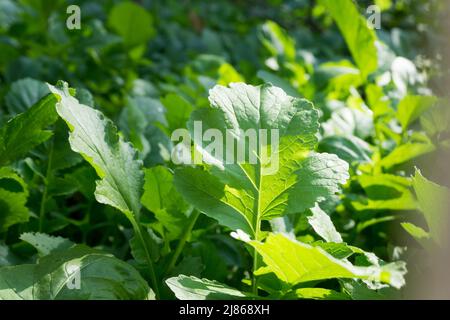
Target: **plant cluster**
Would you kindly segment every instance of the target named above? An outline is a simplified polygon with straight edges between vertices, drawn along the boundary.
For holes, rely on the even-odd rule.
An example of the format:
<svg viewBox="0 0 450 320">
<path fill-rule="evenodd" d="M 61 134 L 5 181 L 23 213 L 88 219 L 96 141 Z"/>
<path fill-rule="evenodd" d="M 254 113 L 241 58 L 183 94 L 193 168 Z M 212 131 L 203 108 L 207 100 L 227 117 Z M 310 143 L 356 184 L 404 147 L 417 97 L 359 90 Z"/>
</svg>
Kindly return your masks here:
<svg viewBox="0 0 450 320">
<path fill-rule="evenodd" d="M 381 30 L 371 29 L 364 14 L 371 1 L 331 0 L 266 0 L 263 4 L 239 1 L 129 1 L 0 0 L 0 299 L 379 299 L 404 297 L 409 283 L 407 268 L 416 277 L 427 271 L 426 266 L 416 266 L 412 258 L 444 243 L 449 192 L 436 169 L 425 166 L 450 151 L 450 111 L 441 82 L 448 76 L 435 45 L 442 40 L 434 14 L 445 14 L 440 1 L 376 0 L 381 12 Z M 242 130 L 276 129 L 279 133 L 276 173 L 269 170 L 272 161 L 263 155 L 274 146 L 259 139 L 253 151 L 257 161 L 229 163 L 205 150 L 193 133 L 195 121 L 224 133 L 232 131 L 234 142 L 240 142 Z M 81 29 L 68 30 L 66 7 L 73 2 L 81 8 Z M 199 163 L 172 160 L 182 152 L 197 153 L 210 160 Z M 194 139 L 187 145 L 171 139 L 174 130 L 186 128 Z"/>
</svg>

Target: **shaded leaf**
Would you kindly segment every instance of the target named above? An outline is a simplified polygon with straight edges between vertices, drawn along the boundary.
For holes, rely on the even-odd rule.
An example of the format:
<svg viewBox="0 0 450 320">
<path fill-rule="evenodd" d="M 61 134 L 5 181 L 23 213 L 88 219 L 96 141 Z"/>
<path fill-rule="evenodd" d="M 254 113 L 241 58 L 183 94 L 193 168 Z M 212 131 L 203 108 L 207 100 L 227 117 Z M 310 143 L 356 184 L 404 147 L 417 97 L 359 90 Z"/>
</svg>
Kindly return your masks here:
<svg viewBox="0 0 450 320">
<path fill-rule="evenodd" d="M 205 279 L 201 279 L 191 276 L 180 275 L 180 276 L 167 279 L 166 283 L 178 299 L 183 300 L 227 300 L 248 299 L 250 296 L 235 289 L 215 281 Z"/>
</svg>

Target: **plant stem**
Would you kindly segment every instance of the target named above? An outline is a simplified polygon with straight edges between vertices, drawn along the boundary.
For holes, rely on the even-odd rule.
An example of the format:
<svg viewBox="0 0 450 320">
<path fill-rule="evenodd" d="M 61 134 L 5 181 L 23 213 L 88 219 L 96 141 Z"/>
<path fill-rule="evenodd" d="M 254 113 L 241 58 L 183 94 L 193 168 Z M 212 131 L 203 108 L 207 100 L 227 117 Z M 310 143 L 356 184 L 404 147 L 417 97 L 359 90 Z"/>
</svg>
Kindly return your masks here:
<svg viewBox="0 0 450 320">
<path fill-rule="evenodd" d="M 133 223 L 136 235 L 141 243 L 143 248 L 144 248 L 145 256 L 150 273 L 150 276 L 152 284 L 153 290 L 154 290 L 156 299 L 159 299 L 160 295 L 159 294 L 159 288 L 154 268 L 153 262 L 152 262 L 148 246 L 142 234 L 142 230 L 139 223 L 135 220 L 133 218 L 132 223 Z"/>
<path fill-rule="evenodd" d="M 256 241 L 260 241 L 261 217 L 261 198 L 260 189 L 261 191 L 262 169 L 260 159 L 260 157 L 258 157 L 258 173 L 256 177 L 257 193 L 257 199 L 254 212 L 256 213 L 255 220 L 255 224 L 253 229 L 255 238 Z M 256 296 L 258 295 L 258 291 L 257 280 L 255 273 L 259 266 L 259 256 L 256 247 L 253 252 L 253 258 L 252 277 L 251 281 L 252 293 Z M 261 148 L 260 144 L 258 144 L 258 155 L 260 154 L 260 150 Z"/>
<path fill-rule="evenodd" d="M 252 278 L 251 282 L 252 286 L 252 292 L 254 295 L 258 295 L 257 279 L 255 275 L 255 271 L 259 268 L 259 255 L 256 249 L 256 247 L 253 252 L 253 257 Z M 258 218 L 255 228 L 255 241 L 259 241 L 260 236 L 259 234 L 261 221 Z"/>
<path fill-rule="evenodd" d="M 52 164 L 54 149 L 54 138 L 52 138 L 50 142 L 50 149 L 48 157 L 48 161 L 47 165 L 46 174 L 44 182 L 44 188 L 42 196 L 40 205 L 39 220 L 39 232 L 43 232 L 43 225 L 45 217 L 45 205 L 47 200 L 48 190 L 48 181 L 50 177 L 51 172 Z"/>
<path fill-rule="evenodd" d="M 191 214 L 191 215 L 187 226 L 183 233 L 181 238 L 170 261 L 170 262 L 166 271 L 166 275 L 169 275 L 172 271 L 182 251 L 183 250 L 187 240 L 200 214 L 200 212 L 196 210 Z"/>
</svg>

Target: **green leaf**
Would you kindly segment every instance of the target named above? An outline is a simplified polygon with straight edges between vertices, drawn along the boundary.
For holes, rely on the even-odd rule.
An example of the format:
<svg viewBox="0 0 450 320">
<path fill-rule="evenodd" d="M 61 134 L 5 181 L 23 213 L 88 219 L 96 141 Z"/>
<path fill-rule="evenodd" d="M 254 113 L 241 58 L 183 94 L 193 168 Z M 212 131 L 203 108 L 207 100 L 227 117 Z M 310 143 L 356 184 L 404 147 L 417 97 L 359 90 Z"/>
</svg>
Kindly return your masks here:
<svg viewBox="0 0 450 320">
<path fill-rule="evenodd" d="M 108 19 L 108 24 L 122 37 L 125 44 L 129 46 L 133 46 L 143 44 L 152 37 L 155 33 L 152 16 L 142 7 L 132 2 L 122 2 L 115 5 L 110 11 Z"/>
<path fill-rule="evenodd" d="M 131 250 L 131 254 L 137 263 L 144 266 L 148 263 L 147 260 L 147 252 L 145 248 L 149 248 L 150 258 L 155 262 L 159 259 L 160 255 L 159 249 L 158 245 L 155 240 L 150 233 L 149 229 L 142 231 L 142 238 L 145 243 L 145 247 L 143 246 L 139 237 L 133 236 L 129 242 Z"/>
<path fill-rule="evenodd" d="M 293 87 L 288 81 L 278 76 L 273 73 L 263 70 L 259 70 L 257 73 L 257 77 L 263 80 L 264 82 L 269 83 L 284 90 L 288 95 L 295 97 L 300 97 L 298 90 Z"/>
<path fill-rule="evenodd" d="M 55 110 L 55 104 L 57 100 L 56 96 L 52 95 L 47 95 L 25 112 L 16 116 L 5 124 L 0 130 L 0 166 L 6 165 L 24 156 L 27 152 L 48 139 L 52 136 L 52 132 L 45 129 L 56 121 L 57 117 Z"/>
<path fill-rule="evenodd" d="M 344 259 L 349 257 L 355 253 L 362 253 L 362 250 L 358 248 L 350 246 L 343 242 L 335 243 L 337 242 L 324 242 L 321 240 L 312 243 L 313 246 L 317 246 L 321 248 L 334 257 L 338 259 Z"/>
<path fill-rule="evenodd" d="M 129 143 L 124 142 L 122 137 L 118 135 L 117 130 L 113 123 L 100 112 L 90 107 L 80 104 L 69 92 L 68 83 L 60 83 L 55 87 L 50 85 L 50 90 L 61 98 L 56 106 L 58 114 L 67 124 L 71 131 L 69 139 L 72 150 L 82 155 L 84 159 L 92 165 L 101 179 L 97 181 L 95 195 L 98 202 L 113 206 L 129 217 L 138 216 L 141 208 L 140 201 L 144 181 L 141 170 L 142 162 L 138 160 L 136 152 Z"/>
<path fill-rule="evenodd" d="M 49 89 L 44 82 L 40 81 L 30 78 L 25 78 L 14 82 L 5 97 L 5 102 L 7 107 L 10 114 L 13 115 L 24 112 L 44 97 L 50 93 Z"/>
<path fill-rule="evenodd" d="M 295 43 L 294 39 L 289 36 L 285 30 L 281 28 L 278 24 L 272 21 L 267 21 L 262 25 L 261 39 L 263 44 L 272 56 L 279 57 L 284 57 L 286 60 L 291 61 L 295 60 L 296 53 L 295 48 Z"/>
<path fill-rule="evenodd" d="M 356 232 L 359 233 L 363 231 L 365 229 L 374 225 L 381 223 L 392 221 L 396 219 L 396 217 L 394 216 L 382 216 L 384 217 L 379 217 L 370 219 L 363 221 L 357 225 Z M 374 208 L 377 209 L 379 208 Z"/>
<path fill-rule="evenodd" d="M 344 160 L 351 164 L 355 162 L 360 163 L 371 162 L 372 151 L 369 144 L 363 140 L 355 136 L 328 136 L 321 140 L 318 147 L 318 151 L 322 152 L 326 152 L 336 154 L 339 158 Z"/>
<path fill-rule="evenodd" d="M 29 211 L 26 206 L 27 199 L 29 194 L 27 185 L 21 177 L 9 167 L 0 168 L 0 233 L 6 231 L 11 226 L 15 224 L 27 222 L 29 218 Z"/>
<path fill-rule="evenodd" d="M 293 286 L 300 283 L 317 280 L 321 280 L 337 278 L 343 278 L 362 279 L 380 283 L 385 283 L 397 288 L 402 287 L 405 283 L 403 276 L 406 272 L 405 265 L 403 262 L 397 262 L 384 265 L 374 265 L 366 267 L 362 267 L 353 265 L 344 259 L 340 260 L 335 258 L 320 248 L 311 246 L 295 240 L 290 239 L 280 234 L 269 234 L 264 243 L 256 241 L 250 241 L 249 244 L 254 247 L 263 258 L 264 263 L 267 265 L 268 270 L 276 274 L 279 279 Z"/>
<path fill-rule="evenodd" d="M 91 249 L 83 245 L 77 245 L 69 249 L 52 253 L 40 259 L 36 265 L 29 264 L 0 268 L 0 300 L 46 300 L 101 299 L 148 299 L 150 290 L 146 282 L 135 269 L 126 263 L 100 251 Z"/>
<path fill-rule="evenodd" d="M 340 30 L 346 42 L 350 52 L 364 79 L 377 68 L 377 50 L 375 45 L 376 37 L 375 32 L 368 27 L 366 19 L 361 15 L 359 13 L 354 3 L 350 0 L 342 0 L 338 1 L 332 0 L 320 0 L 319 3 L 325 6 L 328 12 L 333 18 Z"/>
<path fill-rule="evenodd" d="M 371 111 L 365 109 L 361 110 L 347 107 L 343 107 L 332 113 L 331 118 L 322 124 L 325 137 L 337 135 L 346 137 L 353 136 L 363 139 L 367 139 L 372 134 L 373 128 L 373 121 Z"/>
<path fill-rule="evenodd" d="M 20 21 L 20 16 L 22 12 L 22 8 L 19 4 L 14 1 L 10 0 L 4 0 L 0 2 L 0 29 L 6 29 L 6 30 L 12 25 L 18 21 Z"/>
<path fill-rule="evenodd" d="M 422 127 L 430 137 L 442 133 L 446 133 L 450 131 L 450 101 L 445 99 L 440 99 L 437 104 L 425 112 L 420 118 L 420 122 Z"/>
<path fill-rule="evenodd" d="M 20 235 L 20 239 L 26 242 L 35 247 L 38 252 L 39 256 L 42 257 L 56 251 L 66 250 L 74 245 L 74 243 L 67 239 L 60 237 L 51 236 L 43 233 L 24 233 Z"/>
<path fill-rule="evenodd" d="M 290 213 L 299 213 L 332 196 L 339 191 L 339 185 L 345 183 L 348 177 L 348 164 L 334 155 L 311 153 L 317 141 L 316 135 L 318 130 L 318 113 L 308 101 L 288 96 L 279 88 L 268 85 L 255 87 L 241 83 L 233 83 L 230 87 L 216 86 L 210 92 L 211 109 L 204 108 L 194 111 L 188 124 L 198 152 L 202 155 L 205 162 L 213 164 L 203 169 L 199 167 L 178 169 L 175 173 L 174 184 L 181 194 L 198 209 L 233 230 L 240 229 L 251 235 L 257 234 L 260 220 L 267 220 Z M 233 142 L 225 141 L 222 152 L 209 151 L 196 130 L 196 123 L 202 123 L 202 133 L 210 127 L 219 130 L 224 138 L 232 136 Z M 266 129 L 268 138 L 276 128 L 279 135 L 279 152 L 275 152 L 276 146 L 271 144 L 271 140 L 263 141 L 258 129 Z M 244 145 L 247 158 L 243 161 L 239 161 L 234 153 L 233 145 Z M 245 131 L 254 130 L 257 142 L 253 145 L 246 142 Z M 254 163 L 250 162 L 248 157 L 252 154 L 256 155 Z"/>
<path fill-rule="evenodd" d="M 308 222 L 312 227 L 317 234 L 322 237 L 325 241 L 330 242 L 334 242 L 338 243 L 342 242 L 342 238 L 335 228 L 335 227 L 328 214 L 323 211 L 317 204 L 316 206 L 310 209 L 312 214 L 312 215 L 307 216 Z"/>
<path fill-rule="evenodd" d="M 390 300 L 402 298 L 398 291 L 391 287 L 386 287 L 375 290 L 371 289 L 367 284 L 360 280 L 350 280 L 346 279 L 339 281 L 342 283 L 343 291 L 351 296 L 352 300 Z"/>
<path fill-rule="evenodd" d="M 177 129 L 186 127 L 186 124 L 193 109 L 193 107 L 188 101 L 172 92 L 161 99 L 161 102 L 167 110 L 166 114 L 167 124 L 167 134 L 171 135 L 170 134 Z"/>
<path fill-rule="evenodd" d="M 407 142 L 398 146 L 390 153 L 379 162 L 384 168 L 389 169 L 393 168 L 394 166 L 402 164 L 423 155 L 434 151 L 436 148 L 430 140 L 426 136 L 416 132 L 416 134 Z"/>
<path fill-rule="evenodd" d="M 218 282 L 205 279 L 201 279 L 191 276 L 180 275 L 180 276 L 170 278 L 166 280 L 166 283 L 175 294 L 176 297 L 181 300 L 227 300 L 248 299 L 251 297 L 247 294 L 225 285 Z"/>
<path fill-rule="evenodd" d="M 128 97 L 126 106 L 122 111 L 119 118 L 119 126 L 136 148 L 140 151 L 140 155 L 144 158 L 151 150 L 151 146 L 146 136 L 146 131 L 151 123 L 156 122 L 165 123 L 164 112 L 164 108 L 158 100 L 142 96 L 138 96 L 136 97 Z"/>
<path fill-rule="evenodd" d="M 168 236 L 169 239 L 179 239 L 188 221 L 187 213 L 189 206 L 184 200 L 182 196 L 177 192 L 173 184 L 173 173 L 167 168 L 162 166 L 158 166 L 145 170 L 145 176 L 144 193 L 141 200 L 143 205 L 149 210 L 153 212 L 158 220 L 169 233 Z"/>
<path fill-rule="evenodd" d="M 401 225 L 404 229 L 406 231 L 415 239 L 420 242 L 431 238 L 430 234 L 420 227 L 408 222 L 403 222 L 405 223 L 401 223 Z"/>
<path fill-rule="evenodd" d="M 357 211 L 368 210 L 413 210 L 418 207 L 411 189 L 412 184 L 410 179 L 404 177 L 388 174 L 380 174 L 375 176 L 367 175 L 361 175 L 356 178 L 367 195 L 367 198 L 352 201 L 352 205 Z"/>
<path fill-rule="evenodd" d="M 133 227 L 139 251 L 144 253 L 150 271 L 153 288 L 158 298 L 159 292 L 153 266 L 151 249 L 144 237 L 140 224 L 140 212 L 141 206 L 140 199 L 143 191 L 144 177 L 141 169 L 142 163 L 138 158 L 136 150 L 119 135 L 116 128 L 111 120 L 106 118 L 101 112 L 90 107 L 81 104 L 69 92 L 68 84 L 64 82 L 58 82 L 57 87 L 49 85 L 50 90 L 61 98 L 56 107 L 59 116 L 67 123 L 70 130 L 69 140 L 72 150 L 80 154 L 95 170 L 97 174 L 101 179 L 96 181 L 95 197 L 98 202 L 112 206 L 122 212 L 130 221 Z"/>
<path fill-rule="evenodd" d="M 83 161 L 82 157 L 78 154 L 72 151 L 69 142 L 69 136 L 66 125 L 60 118 L 54 125 L 54 129 L 53 148 L 52 152 L 48 151 L 51 163 L 51 170 L 55 171 L 69 168 L 74 166 L 78 164 Z"/>
<path fill-rule="evenodd" d="M 445 243 L 447 236 L 447 229 L 448 221 L 447 216 L 450 205 L 450 190 L 431 181 L 430 181 L 423 177 L 420 171 L 416 169 L 415 175 L 413 178 L 413 186 L 416 194 L 420 209 L 424 216 L 429 228 L 431 237 L 438 243 L 441 244 Z"/>
<path fill-rule="evenodd" d="M 422 113 L 423 113 L 433 106 L 437 102 L 437 98 L 432 96 L 411 96 L 407 95 L 400 102 L 397 108 L 397 118 L 402 126 L 402 130 L 406 130 L 410 124 L 411 124 L 420 117 Z"/>
</svg>

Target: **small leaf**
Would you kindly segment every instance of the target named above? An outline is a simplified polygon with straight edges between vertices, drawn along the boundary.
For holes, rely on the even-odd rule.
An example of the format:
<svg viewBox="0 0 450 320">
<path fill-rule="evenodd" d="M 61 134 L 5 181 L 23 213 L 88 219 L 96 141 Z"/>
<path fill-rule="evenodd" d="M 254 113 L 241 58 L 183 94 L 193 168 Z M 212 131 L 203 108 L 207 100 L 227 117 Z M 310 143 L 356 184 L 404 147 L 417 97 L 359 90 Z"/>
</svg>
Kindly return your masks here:
<svg viewBox="0 0 450 320">
<path fill-rule="evenodd" d="M 45 129 L 57 120 L 57 115 L 55 111 L 55 106 L 57 99 L 55 95 L 51 94 L 42 99 L 25 112 L 16 116 L 5 124 L 0 130 L 0 166 L 6 165 L 24 156 L 27 152 L 48 139 L 52 136 L 52 132 Z"/>
<path fill-rule="evenodd" d="M 363 140 L 355 136 L 328 136 L 321 140 L 318 147 L 318 151 L 336 154 L 340 159 L 344 160 L 350 164 L 356 162 L 358 163 L 371 162 L 372 151 L 369 144 Z"/>
<path fill-rule="evenodd" d="M 288 33 L 275 22 L 271 21 L 267 21 L 262 25 L 261 32 L 261 39 L 263 44 L 273 57 L 283 57 L 289 61 L 294 61 L 296 54 L 295 43 L 294 39 L 289 36 Z"/>
<path fill-rule="evenodd" d="M 29 211 L 26 206 L 27 199 L 29 194 L 27 185 L 23 179 L 18 174 L 8 167 L 0 168 L 0 233 L 6 231 L 11 226 L 15 224 L 27 222 L 29 218 Z"/>
<path fill-rule="evenodd" d="M 447 216 L 450 205 L 450 190 L 431 181 L 430 181 L 423 177 L 420 171 L 416 169 L 415 175 L 413 178 L 413 186 L 419 203 L 419 207 L 423 214 L 430 230 L 430 234 L 433 239 L 440 244 L 443 244 L 447 238 L 447 231 L 448 221 Z"/>
<path fill-rule="evenodd" d="M 180 276 L 167 279 L 166 283 L 175 294 L 176 297 L 181 300 L 226 300 L 249 299 L 250 296 L 235 289 L 215 281 L 205 279 L 201 279 L 191 276 L 180 275 Z"/>
<path fill-rule="evenodd" d="M 367 196 L 367 198 L 356 200 L 351 202 L 352 206 L 358 211 L 369 210 L 412 210 L 416 209 L 417 205 L 411 189 L 412 184 L 410 179 L 404 177 L 388 174 L 379 174 L 374 176 L 368 175 L 360 175 L 357 179 Z"/>
<path fill-rule="evenodd" d="M 334 225 L 327 213 L 325 213 L 316 203 L 316 206 L 310 209 L 312 215 L 308 216 L 307 217 L 309 224 L 313 227 L 314 231 L 326 241 L 329 242 L 334 242 L 338 243 L 342 242 L 342 238 L 340 234 L 336 230 Z"/>
<path fill-rule="evenodd" d="M 165 167 L 161 166 L 145 169 L 145 176 L 144 193 L 141 200 L 143 205 L 149 210 L 153 212 L 158 220 L 169 233 L 168 235 L 169 239 L 179 239 L 188 221 L 188 217 L 186 214 L 189 208 L 180 194 L 176 190 L 173 184 L 173 173 Z"/>
<path fill-rule="evenodd" d="M 403 222 L 405 223 L 401 223 L 401 226 L 415 239 L 420 242 L 424 240 L 431 239 L 430 234 L 420 227 L 408 222 Z"/>
<path fill-rule="evenodd" d="M 402 130 L 406 130 L 410 124 L 411 124 L 420 117 L 422 113 L 423 113 L 434 105 L 437 101 L 436 97 L 430 96 L 405 96 L 400 102 L 397 108 L 397 118 L 402 126 Z"/>
<path fill-rule="evenodd" d="M 74 245 L 74 243 L 67 239 L 60 237 L 51 236 L 43 233 L 24 233 L 20 235 L 20 239 L 28 243 L 33 246 L 37 250 L 40 257 L 45 256 L 56 251 L 66 250 Z"/>
<path fill-rule="evenodd" d="M 273 84 L 274 86 L 279 87 L 285 91 L 288 95 L 295 97 L 300 97 L 298 90 L 293 87 L 288 81 L 270 72 L 263 70 L 259 70 L 257 73 L 258 78 L 262 79 L 264 82 Z"/>
<path fill-rule="evenodd" d="M 49 89 L 44 82 L 40 81 L 30 78 L 25 78 L 14 82 L 5 97 L 5 102 L 7 107 L 10 114 L 13 115 L 24 112 L 44 97 L 50 93 Z"/>
<path fill-rule="evenodd" d="M 152 16 L 142 7 L 132 2 L 122 2 L 115 5 L 110 11 L 108 19 L 108 23 L 123 39 L 125 44 L 131 46 L 139 45 L 144 43 L 152 37 L 155 33 Z"/>
<path fill-rule="evenodd" d="M 175 94 L 171 93 L 161 99 L 161 102 L 167 110 L 166 114 L 167 124 L 167 132 L 170 136 L 170 134 L 177 129 L 186 127 L 186 124 L 193 109 L 193 106 L 187 101 L 183 98 Z"/>
<path fill-rule="evenodd" d="M 434 151 L 436 148 L 430 140 L 425 136 L 417 133 L 411 140 L 405 143 L 398 146 L 390 153 L 382 159 L 380 163 L 384 168 L 389 169 L 393 168 L 394 166 L 402 164 L 418 157 Z"/>
</svg>

